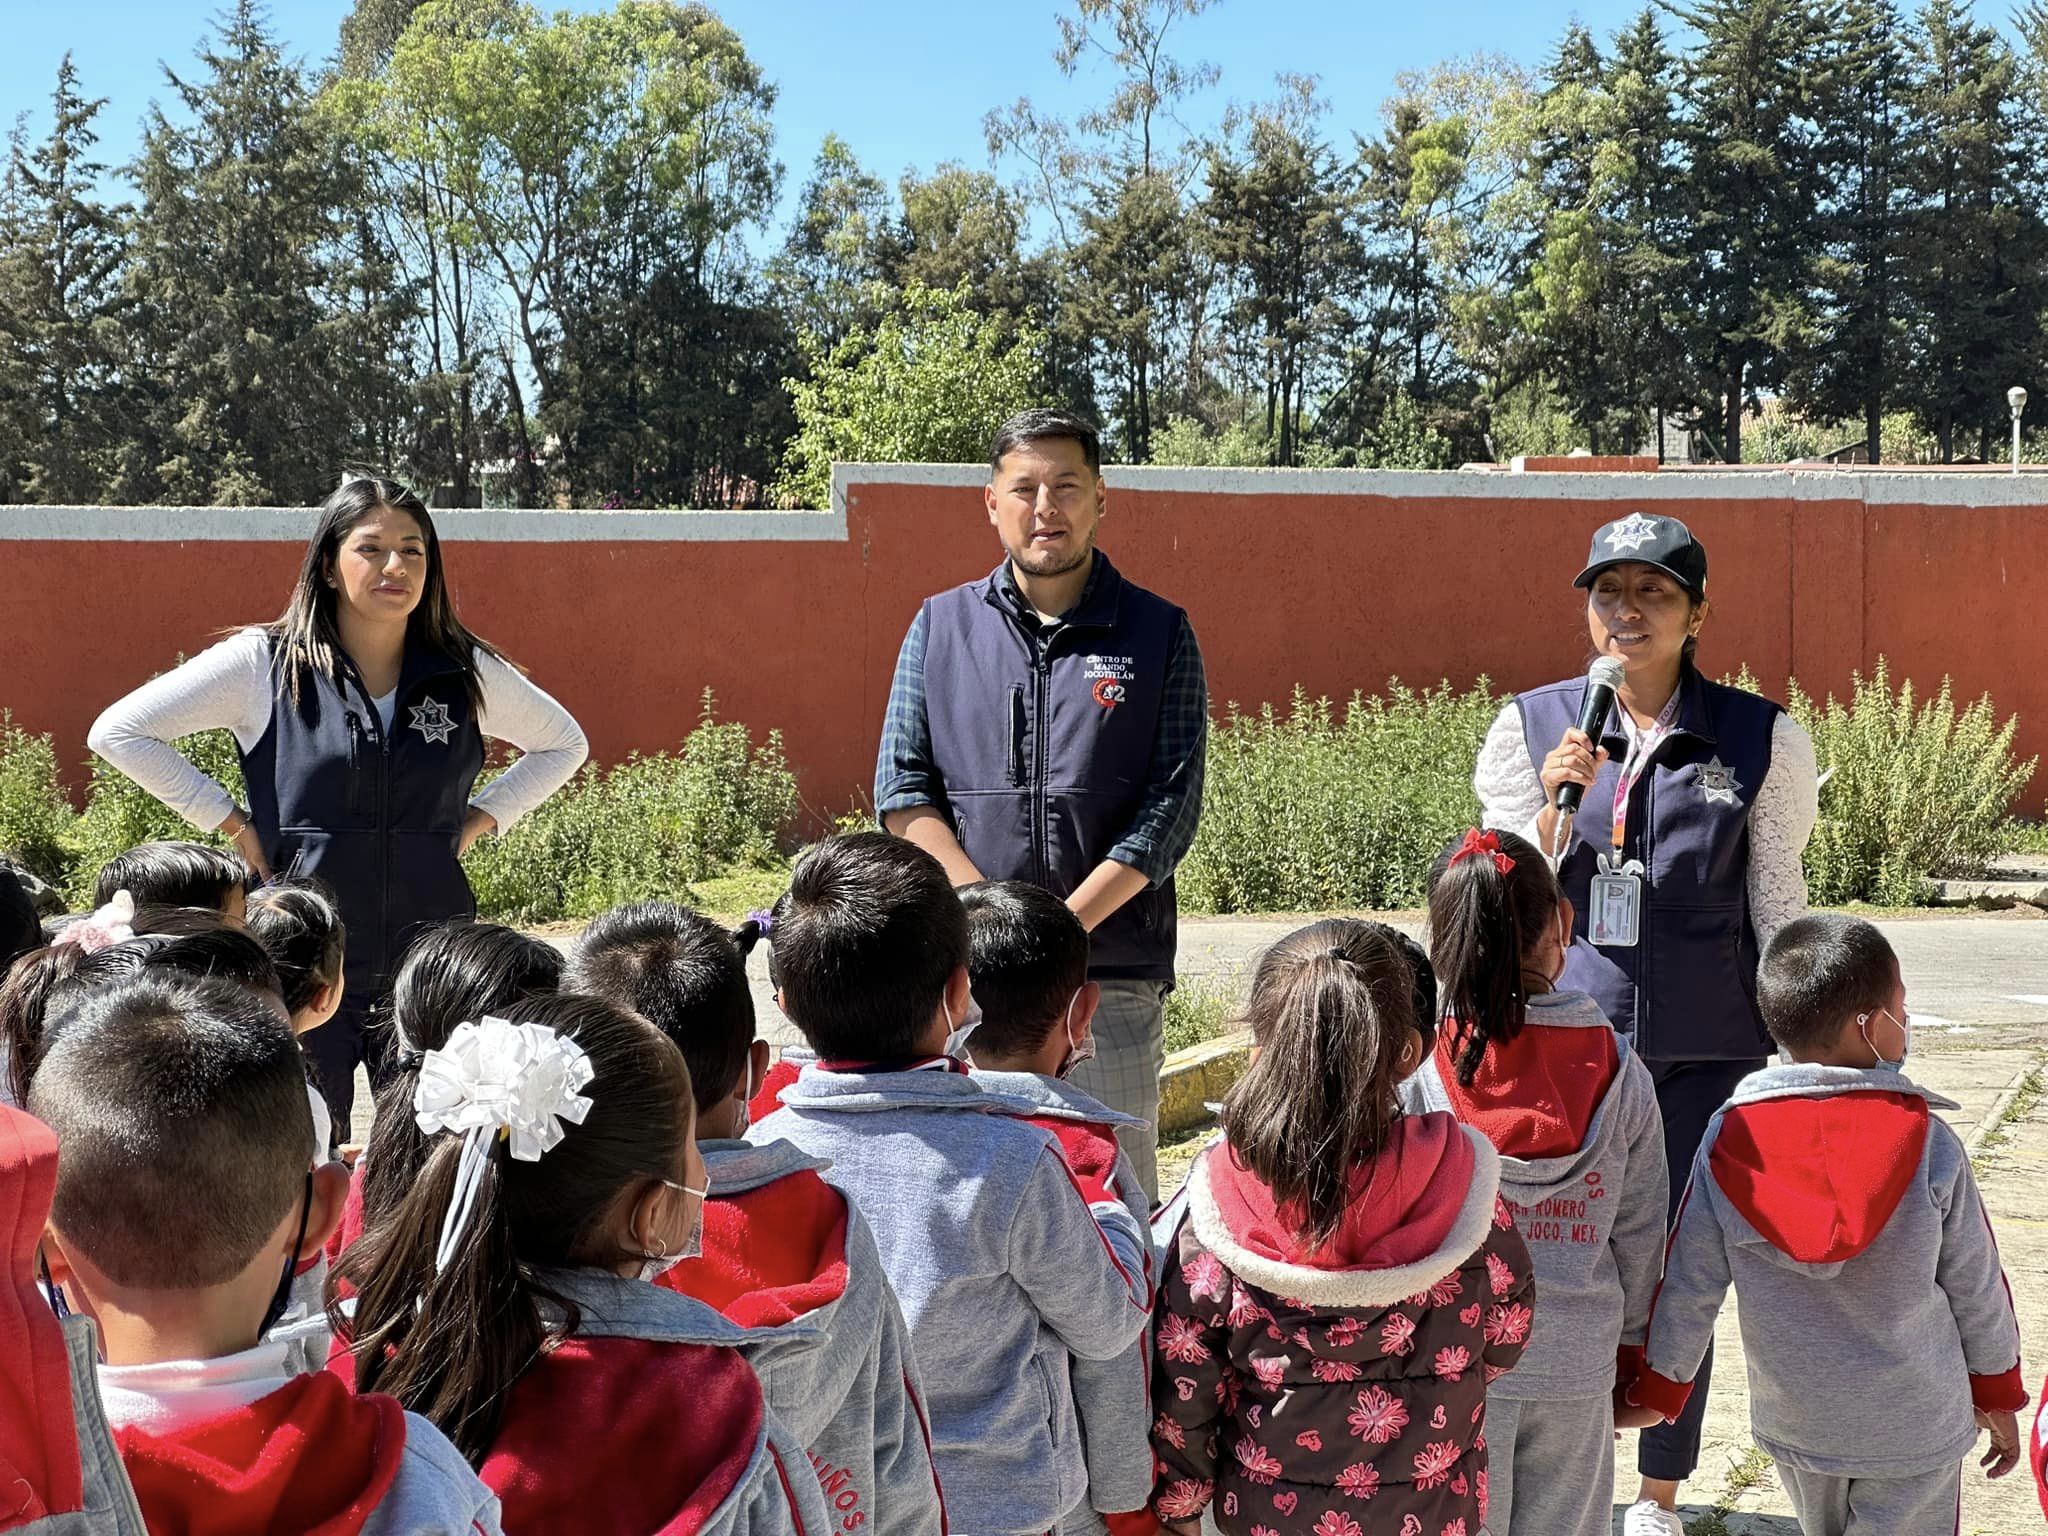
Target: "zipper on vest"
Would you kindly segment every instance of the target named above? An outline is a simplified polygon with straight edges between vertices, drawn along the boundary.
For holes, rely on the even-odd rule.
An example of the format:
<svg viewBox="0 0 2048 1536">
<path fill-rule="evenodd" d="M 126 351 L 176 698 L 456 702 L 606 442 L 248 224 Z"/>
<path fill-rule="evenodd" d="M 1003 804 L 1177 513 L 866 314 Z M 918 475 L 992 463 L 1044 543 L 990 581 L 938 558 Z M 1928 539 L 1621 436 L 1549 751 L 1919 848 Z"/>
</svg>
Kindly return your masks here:
<svg viewBox="0 0 2048 1536">
<path fill-rule="evenodd" d="M 1037 725 L 1034 744 L 1034 769 L 1031 789 L 1032 811 L 1032 836 L 1037 884 L 1045 885 L 1050 877 L 1050 858 L 1046 825 L 1048 813 L 1047 756 L 1050 658 L 1048 645 L 1034 646 L 1034 682 Z"/>
<path fill-rule="evenodd" d="M 1025 742 L 1028 720 L 1024 688 L 1020 685 L 1012 685 L 1009 690 L 1010 718 L 1010 735 L 1008 761 L 1008 776 L 1011 787 L 1023 787 L 1027 781 L 1027 767 L 1025 759 Z"/>
<path fill-rule="evenodd" d="M 364 810 L 362 777 L 364 770 L 362 745 L 363 727 L 357 715 L 344 696 L 343 703 L 348 739 L 349 795 L 348 811 L 352 814 L 359 814 Z"/>
</svg>

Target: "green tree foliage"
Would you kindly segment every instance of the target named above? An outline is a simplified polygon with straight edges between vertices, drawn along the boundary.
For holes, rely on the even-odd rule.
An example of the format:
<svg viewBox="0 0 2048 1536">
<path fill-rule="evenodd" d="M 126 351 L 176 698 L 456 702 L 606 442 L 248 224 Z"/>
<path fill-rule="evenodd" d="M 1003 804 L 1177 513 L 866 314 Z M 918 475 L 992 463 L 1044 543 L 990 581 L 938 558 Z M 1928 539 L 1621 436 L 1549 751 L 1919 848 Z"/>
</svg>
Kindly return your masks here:
<svg viewBox="0 0 2048 1536">
<path fill-rule="evenodd" d="M 901 306 L 871 331 L 855 330 L 826 354 L 809 341 L 809 377 L 789 380 L 797 424 L 777 490 L 786 503 L 812 508 L 829 505 L 832 463 L 906 461 L 971 462 L 983 460 L 996 427 L 1015 411 L 1037 402 L 1036 334 L 1028 327 L 1012 333 L 997 320 L 974 313 L 963 290 L 933 290 L 912 284 L 903 294 Z"/>
</svg>

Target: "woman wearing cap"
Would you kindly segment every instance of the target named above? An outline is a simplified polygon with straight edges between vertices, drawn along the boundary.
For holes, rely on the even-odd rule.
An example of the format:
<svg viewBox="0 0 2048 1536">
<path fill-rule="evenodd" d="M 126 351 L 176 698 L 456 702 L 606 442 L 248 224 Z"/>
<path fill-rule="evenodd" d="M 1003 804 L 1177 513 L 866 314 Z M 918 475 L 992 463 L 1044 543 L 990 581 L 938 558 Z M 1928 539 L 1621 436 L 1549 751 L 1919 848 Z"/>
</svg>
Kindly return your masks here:
<svg viewBox="0 0 2048 1536">
<path fill-rule="evenodd" d="M 1487 825 L 1518 831 L 1558 855 L 1558 875 L 1575 908 L 1575 934 L 1559 986 L 1590 993 L 1645 1060 L 1656 1082 L 1675 1209 L 1709 1118 L 1741 1078 L 1765 1065 L 1771 1049 L 1755 1000 L 1758 958 L 1778 928 L 1807 909 L 1802 853 L 1817 816 L 1816 764 L 1809 734 L 1772 700 L 1706 680 L 1694 663 L 1697 638 L 1708 616 L 1706 552 L 1678 519 L 1635 513 L 1599 529 L 1576 587 L 1586 590 L 1586 621 L 1594 653 L 1622 664 L 1617 697 L 1597 742 L 1576 728 L 1588 683 L 1579 677 L 1521 694 L 1496 718 L 1481 752 L 1474 779 Z M 1624 1526 L 1629 1536 L 1683 1536 L 1675 1509 L 1680 1484 L 1697 1466 L 1711 1352 L 1682 1418 L 1644 1431 L 1637 1454 L 1643 1489 Z M 1559 812 L 1558 793 L 1566 783 L 1584 787 L 1576 817 Z"/>
<path fill-rule="evenodd" d="M 228 835 L 258 875 L 319 877 L 336 894 L 346 923 L 345 992 L 339 1015 L 305 1037 L 337 1126 L 348 1140 L 355 1068 L 365 1058 L 380 1079 L 387 1043 L 362 1026 L 411 939 L 427 925 L 474 915 L 475 901 L 458 860 L 478 837 L 503 833 L 567 782 L 587 757 L 586 737 L 569 712 L 460 622 L 450 595 L 434 523 L 417 495 L 390 480 L 346 480 L 325 502 L 285 613 L 270 625 L 246 628 L 109 706 L 88 733 L 92 749 L 198 828 Z M 177 739 L 217 727 L 234 733 L 249 809 L 174 749 Z M 477 791 L 487 738 L 509 742 L 523 754 L 507 771 Z"/>
</svg>

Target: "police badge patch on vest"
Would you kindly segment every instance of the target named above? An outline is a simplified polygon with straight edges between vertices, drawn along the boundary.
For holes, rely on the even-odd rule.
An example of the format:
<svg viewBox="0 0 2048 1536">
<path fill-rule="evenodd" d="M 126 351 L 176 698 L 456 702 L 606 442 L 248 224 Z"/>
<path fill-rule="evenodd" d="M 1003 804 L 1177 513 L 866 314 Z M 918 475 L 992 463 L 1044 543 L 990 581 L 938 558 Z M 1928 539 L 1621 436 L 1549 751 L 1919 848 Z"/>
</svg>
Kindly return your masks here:
<svg viewBox="0 0 2048 1536">
<path fill-rule="evenodd" d="M 458 726 L 446 706 L 435 699 L 429 698 L 410 710 L 410 728 L 419 731 L 427 744 L 448 744 Z"/>
<path fill-rule="evenodd" d="M 1739 792 L 1744 787 L 1736 778 L 1733 770 L 1723 764 L 1717 755 L 1706 764 L 1700 766 L 1697 771 L 1697 782 L 1705 802 L 1737 805 Z"/>
</svg>

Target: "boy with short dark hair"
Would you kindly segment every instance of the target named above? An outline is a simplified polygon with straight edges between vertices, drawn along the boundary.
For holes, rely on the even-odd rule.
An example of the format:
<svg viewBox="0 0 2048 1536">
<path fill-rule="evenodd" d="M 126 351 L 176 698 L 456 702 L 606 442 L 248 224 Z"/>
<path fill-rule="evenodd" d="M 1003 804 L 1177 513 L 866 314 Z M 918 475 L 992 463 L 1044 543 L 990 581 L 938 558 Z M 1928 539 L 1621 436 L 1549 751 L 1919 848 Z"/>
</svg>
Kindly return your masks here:
<svg viewBox="0 0 2048 1536">
<path fill-rule="evenodd" d="M 106 907 L 120 891 L 127 890 L 136 906 L 213 908 L 238 926 L 244 920 L 246 888 L 252 871 L 236 852 L 189 841 L 168 840 L 143 843 L 116 855 L 103 866 L 96 879 L 95 907 Z"/>
<path fill-rule="evenodd" d="M 710 1192 L 703 1209 L 703 1252 L 660 1274 L 656 1283 L 711 1305 L 745 1332 L 735 1343 L 754 1366 L 772 1410 L 807 1449 L 838 1520 L 905 1536 L 944 1536 L 944 1517 L 906 1325 L 870 1230 L 855 1205 L 820 1177 L 826 1165 L 785 1141 L 747 1143 L 751 1090 L 767 1069 L 767 1043 L 758 1039 L 744 960 L 762 930 L 751 921 L 734 933 L 671 902 L 647 901 L 614 909 L 595 919 L 578 943 L 563 974 L 562 991 L 603 998 L 648 1019 L 683 1051 L 695 1099 L 697 1138 Z"/>
<path fill-rule="evenodd" d="M 784 1138 L 832 1165 L 826 1177 L 853 1198 L 875 1232 L 884 1267 L 900 1299 L 927 1387 L 934 1450 L 952 1529 L 984 1536 L 1041 1536 L 1087 1498 L 1087 1473 L 1066 1375 L 1067 1358 L 1115 1360 L 1139 1337 L 1149 1316 L 1145 1234 L 1120 1202 L 1084 1199 L 1051 1134 L 1021 1119 L 1015 1104 L 987 1093 L 948 1052 L 970 1016 L 966 914 L 936 859 L 910 843 L 871 832 L 833 839 L 804 853 L 775 912 L 772 932 L 779 1003 L 819 1055 L 781 1095 L 782 1108 L 749 1131 L 756 1144 Z"/>
<path fill-rule="evenodd" d="M 85 996 L 56 1023 L 31 1089 L 29 1108 L 58 1138 L 57 1186 L 42 1244 L 52 1280 L 101 1327 L 100 1390 L 118 1449 L 149 1529 L 264 1534 L 351 1529 L 365 1536 L 498 1531 L 497 1502 L 441 1434 L 385 1396 L 353 1397 L 334 1375 L 293 1373 L 287 1344 L 262 1338 L 287 1302 L 298 1262 L 317 1255 L 341 1212 L 347 1178 L 339 1165 L 309 1165 L 312 1126 L 298 1044 L 273 1003 L 230 982 L 148 973 Z"/>
<path fill-rule="evenodd" d="M 1673 1418 L 1685 1401 L 1728 1286 L 1736 1287 L 1757 1443 L 1773 1457 L 1806 1536 L 1953 1530 L 1959 1507 L 1959 1470 L 1981 1427 L 1991 1433 L 1986 1475 L 2003 1477 L 2020 1459 L 2016 1413 L 2028 1400 L 2020 1379 L 2019 1330 L 1993 1236 L 1960 1139 L 1932 1110 L 1956 1108 L 1902 1075 L 1912 1036 L 1897 957 L 1875 926 L 1855 918 L 1812 914 L 1782 927 L 1761 962 L 1758 1003 L 1786 1059 L 1749 1076 L 1708 1126 L 1673 1233 L 1645 1347 L 1648 1369 L 1628 1399 Z"/>
<path fill-rule="evenodd" d="M 968 917 L 970 983 L 979 1018 L 967 1042 L 977 1083 L 1017 1105 L 1017 1114 L 1054 1136 L 1071 1172 L 1094 1208 L 1119 1201 L 1141 1228 L 1149 1229 L 1150 1206 L 1116 1131 L 1131 1121 L 1065 1080 L 1074 1068 L 1094 1055 L 1091 1027 L 1101 990 L 1087 975 L 1089 944 L 1086 931 L 1069 906 L 1042 887 L 1019 881 L 988 881 L 961 888 L 958 895 Z M 1062 1536 L 1108 1530 L 1103 1517 L 1143 1510 L 1151 1494 L 1152 1472 L 1147 1341 L 1143 1335 L 1110 1362 L 1071 1357 L 1067 1364 L 1087 1463 L 1089 1496 L 1061 1521 Z"/>
</svg>

